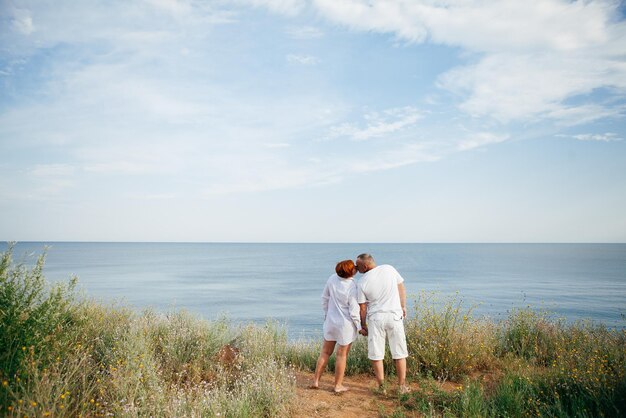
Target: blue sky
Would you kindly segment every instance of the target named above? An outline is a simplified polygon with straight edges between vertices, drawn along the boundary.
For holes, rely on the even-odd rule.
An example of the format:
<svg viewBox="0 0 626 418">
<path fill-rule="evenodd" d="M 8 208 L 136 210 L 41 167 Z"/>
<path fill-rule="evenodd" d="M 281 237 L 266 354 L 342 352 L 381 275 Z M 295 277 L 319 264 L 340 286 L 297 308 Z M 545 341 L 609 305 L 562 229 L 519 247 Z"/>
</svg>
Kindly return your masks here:
<svg viewBox="0 0 626 418">
<path fill-rule="evenodd" d="M 0 240 L 351 242 L 626 242 L 626 26 L 621 3 L 613 1 L 516 1 L 355 0 L 109 1 L 0 1 Z"/>
</svg>

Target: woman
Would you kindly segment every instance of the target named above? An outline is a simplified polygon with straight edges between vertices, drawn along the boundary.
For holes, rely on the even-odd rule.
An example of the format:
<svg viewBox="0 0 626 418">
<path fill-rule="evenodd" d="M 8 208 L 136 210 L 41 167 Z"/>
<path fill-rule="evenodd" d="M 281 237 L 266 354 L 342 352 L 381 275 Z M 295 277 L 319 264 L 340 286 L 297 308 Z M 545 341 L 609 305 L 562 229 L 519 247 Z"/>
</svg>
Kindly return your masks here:
<svg viewBox="0 0 626 418">
<path fill-rule="evenodd" d="M 336 273 L 328 279 L 322 295 L 322 304 L 325 314 L 325 319 L 323 329 L 324 337 L 323 346 L 317 362 L 314 380 L 311 388 L 318 389 L 321 376 L 325 369 L 329 359 L 337 344 L 334 390 L 337 394 L 348 390 L 343 384 L 347 358 L 352 342 L 356 339 L 361 328 L 360 322 L 359 307 L 357 300 L 357 286 L 353 278 L 357 271 L 354 262 L 350 260 L 345 260 L 338 263 L 335 269 Z"/>
</svg>

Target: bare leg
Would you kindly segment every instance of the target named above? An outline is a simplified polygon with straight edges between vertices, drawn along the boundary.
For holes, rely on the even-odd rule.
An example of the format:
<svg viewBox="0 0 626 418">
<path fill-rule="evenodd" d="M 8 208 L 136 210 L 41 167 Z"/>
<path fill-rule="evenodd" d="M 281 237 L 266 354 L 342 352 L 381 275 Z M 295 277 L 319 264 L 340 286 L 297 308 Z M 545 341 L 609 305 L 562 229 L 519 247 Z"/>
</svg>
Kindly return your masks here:
<svg viewBox="0 0 626 418">
<path fill-rule="evenodd" d="M 383 385 L 384 383 L 384 371 L 383 360 L 372 360 L 371 362 L 373 367 L 377 382 L 379 386 Z"/>
<path fill-rule="evenodd" d="M 405 381 L 406 377 L 406 358 L 401 358 L 403 359 L 398 359 L 394 360 L 396 369 L 396 373 L 398 378 L 399 389 L 401 392 L 406 391 Z"/>
<path fill-rule="evenodd" d="M 345 345 L 346 346 L 339 345 L 336 352 L 335 375 L 335 385 L 334 392 L 343 392 L 349 390 L 343 386 L 343 382 L 346 366 L 347 361 L 347 357 L 351 347 L 351 344 Z"/>
<path fill-rule="evenodd" d="M 333 352 L 335 347 L 336 341 L 330 341 L 324 340 L 322 348 L 316 364 L 315 374 L 313 383 L 311 387 L 314 388 L 318 388 L 321 376 L 325 369 L 329 359 Z"/>
</svg>

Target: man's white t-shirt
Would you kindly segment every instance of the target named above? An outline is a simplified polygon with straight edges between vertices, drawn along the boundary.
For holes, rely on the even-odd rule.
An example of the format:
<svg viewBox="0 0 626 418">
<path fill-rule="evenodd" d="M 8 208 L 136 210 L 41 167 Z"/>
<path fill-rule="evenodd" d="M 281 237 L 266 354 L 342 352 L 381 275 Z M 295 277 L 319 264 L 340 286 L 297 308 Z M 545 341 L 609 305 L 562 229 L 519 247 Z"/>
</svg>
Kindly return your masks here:
<svg viewBox="0 0 626 418">
<path fill-rule="evenodd" d="M 368 303 L 367 311 L 369 316 L 378 313 L 396 313 L 402 316 L 402 308 L 398 288 L 398 284 L 403 283 L 404 280 L 395 268 L 390 265 L 380 265 L 363 274 L 358 283 L 358 289 L 357 300 L 359 304 Z"/>
</svg>

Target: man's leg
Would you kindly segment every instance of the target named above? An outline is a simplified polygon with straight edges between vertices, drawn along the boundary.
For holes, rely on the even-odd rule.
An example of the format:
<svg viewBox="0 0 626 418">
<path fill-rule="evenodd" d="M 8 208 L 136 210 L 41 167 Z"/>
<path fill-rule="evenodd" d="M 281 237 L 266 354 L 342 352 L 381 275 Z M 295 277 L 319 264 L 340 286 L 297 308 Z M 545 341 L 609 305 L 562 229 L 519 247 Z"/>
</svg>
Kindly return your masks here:
<svg viewBox="0 0 626 418">
<path fill-rule="evenodd" d="M 370 318 L 368 326 L 368 357 L 371 361 L 378 385 L 382 385 L 384 382 L 384 370 L 383 361 L 385 353 L 385 345 L 386 333 L 384 327 L 384 322 L 380 322 L 378 318 Z"/>
<path fill-rule="evenodd" d="M 384 381 L 384 371 L 383 360 L 372 360 L 371 362 L 373 367 L 376 379 L 379 386 L 383 385 Z"/>
<path fill-rule="evenodd" d="M 405 393 L 408 389 L 406 386 L 406 359 L 408 355 L 404 325 L 401 317 L 399 318 L 395 317 L 390 323 L 391 327 L 388 333 L 389 337 L 390 351 L 394 360 L 400 393 Z"/>
<path fill-rule="evenodd" d="M 402 388 L 405 386 L 406 374 L 406 358 L 404 358 L 400 359 L 394 360 L 396 369 L 396 375 L 397 373 L 399 387 Z"/>
<path fill-rule="evenodd" d="M 319 383 L 321 376 L 325 369 L 329 359 L 333 352 L 335 347 L 336 341 L 330 341 L 324 340 L 322 349 L 319 356 L 317 361 L 314 379 L 313 383 L 311 386 L 313 389 L 319 387 Z"/>
</svg>

